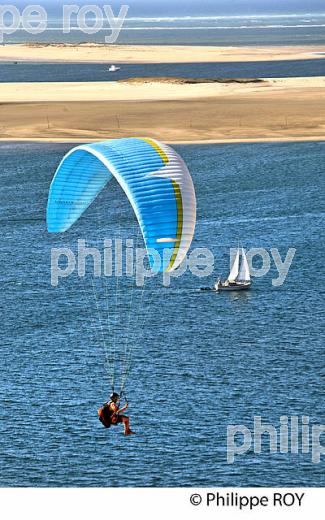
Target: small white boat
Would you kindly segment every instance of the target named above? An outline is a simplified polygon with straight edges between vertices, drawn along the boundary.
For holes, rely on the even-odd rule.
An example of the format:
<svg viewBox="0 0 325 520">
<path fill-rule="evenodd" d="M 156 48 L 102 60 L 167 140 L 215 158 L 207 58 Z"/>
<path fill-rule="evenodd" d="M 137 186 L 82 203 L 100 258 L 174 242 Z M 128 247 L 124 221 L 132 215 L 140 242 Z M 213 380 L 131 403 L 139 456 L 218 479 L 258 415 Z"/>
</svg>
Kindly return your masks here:
<svg viewBox="0 0 325 520">
<path fill-rule="evenodd" d="M 110 72 L 116 72 L 120 70 L 120 67 L 114 66 L 116 65 L 111 65 L 108 70 Z"/>
<path fill-rule="evenodd" d="M 215 290 L 218 291 L 224 290 L 225 291 L 232 291 L 247 290 L 251 288 L 251 279 L 249 266 L 246 255 L 245 250 L 239 247 L 238 248 L 231 270 L 227 279 L 225 282 L 222 282 L 220 277 L 215 285 Z"/>
</svg>

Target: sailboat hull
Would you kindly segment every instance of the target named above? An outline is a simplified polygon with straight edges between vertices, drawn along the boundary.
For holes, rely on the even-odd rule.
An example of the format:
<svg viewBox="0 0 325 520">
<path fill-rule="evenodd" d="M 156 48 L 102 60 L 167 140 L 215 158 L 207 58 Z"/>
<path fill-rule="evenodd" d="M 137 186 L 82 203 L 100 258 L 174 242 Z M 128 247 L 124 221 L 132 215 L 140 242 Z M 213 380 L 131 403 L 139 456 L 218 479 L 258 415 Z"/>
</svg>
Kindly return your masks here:
<svg viewBox="0 0 325 520">
<path fill-rule="evenodd" d="M 219 286 L 218 290 L 214 287 L 201 287 L 200 290 L 203 291 L 217 292 L 222 291 L 238 291 L 247 290 L 251 289 L 251 284 L 241 284 L 243 285 L 229 286 Z"/>
<path fill-rule="evenodd" d="M 236 284 L 234 285 L 226 285 L 228 286 L 223 285 L 219 286 L 218 290 L 221 291 L 237 291 L 248 290 L 251 288 L 251 284 Z"/>
</svg>

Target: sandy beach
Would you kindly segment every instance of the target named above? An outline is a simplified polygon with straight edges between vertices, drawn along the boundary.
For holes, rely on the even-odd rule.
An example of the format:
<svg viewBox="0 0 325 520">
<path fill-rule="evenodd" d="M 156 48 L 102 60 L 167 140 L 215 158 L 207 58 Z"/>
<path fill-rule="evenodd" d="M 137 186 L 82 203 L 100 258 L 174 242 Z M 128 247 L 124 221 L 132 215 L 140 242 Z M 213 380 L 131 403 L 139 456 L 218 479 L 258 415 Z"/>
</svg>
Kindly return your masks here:
<svg viewBox="0 0 325 520">
<path fill-rule="evenodd" d="M 195 46 L 151 45 L 102 45 L 89 43 L 76 45 L 62 44 L 17 44 L 0 46 L 0 61 L 86 62 L 135 63 L 181 63 L 204 62 L 234 62 L 257 61 L 293 60 L 320 59 L 325 58 L 324 47 L 315 45 L 286 46 L 246 47 Z"/>
<path fill-rule="evenodd" d="M 325 77 L 308 78 L 292 78 L 270 79 L 259 82 L 202 83 L 188 84 L 183 81 L 154 78 L 105 83 L 66 83 L 0 84 L 0 139 L 73 140 L 94 140 L 135 135 L 144 136 L 149 135 L 167 142 L 224 142 L 258 140 L 294 140 L 325 139 Z"/>
<path fill-rule="evenodd" d="M 288 140 L 325 139 L 325 77 L 229 81 L 211 80 L 184 81 L 177 78 L 135 78 L 121 81 L 81 83 L 0 83 L 0 139 L 73 140 L 93 140 L 134 135 L 148 135 L 169 142 L 224 142 L 254 140 Z M 324 49 L 319 46 L 301 46 L 229 47 L 136 45 L 58 44 L 22 44 L 0 46 L 0 61 L 59 62 L 161 63 L 228 62 L 319 59 L 324 57 Z"/>
</svg>

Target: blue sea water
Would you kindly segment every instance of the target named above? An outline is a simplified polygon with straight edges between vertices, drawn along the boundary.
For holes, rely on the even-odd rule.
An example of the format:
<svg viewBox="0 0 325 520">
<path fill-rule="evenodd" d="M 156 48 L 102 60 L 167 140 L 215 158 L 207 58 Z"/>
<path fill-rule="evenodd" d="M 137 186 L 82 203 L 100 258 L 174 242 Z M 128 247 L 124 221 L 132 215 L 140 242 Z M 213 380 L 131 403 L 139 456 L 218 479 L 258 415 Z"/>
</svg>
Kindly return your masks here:
<svg viewBox="0 0 325 520">
<path fill-rule="evenodd" d="M 56 167 L 63 155 L 72 145 L 0 143 L 1 261 L 0 480 L 1 486 L 312 486 L 324 486 L 324 459 L 318 464 L 311 463 L 311 454 L 269 454 L 265 444 L 260 455 L 250 450 L 227 465 L 226 434 L 228 424 L 243 424 L 252 429 L 254 416 L 262 416 L 264 422 L 278 427 L 281 416 L 309 416 L 311 424 L 324 424 L 324 286 L 321 280 L 324 250 L 324 173 L 325 143 L 309 143 L 194 145 L 176 147 L 188 164 L 196 187 L 198 207 L 198 223 L 193 247 L 209 247 L 215 255 L 215 272 L 207 279 L 199 279 L 189 274 L 174 280 L 169 288 L 162 287 L 160 278 L 149 279 L 143 292 L 124 277 L 119 282 L 95 280 L 93 285 L 89 264 L 87 277 L 82 282 L 75 273 L 52 288 L 50 281 L 50 248 L 70 247 L 75 251 L 77 238 L 85 238 L 89 245 L 101 245 L 103 238 L 129 237 L 137 234 L 135 219 L 126 197 L 113 180 L 75 226 L 67 234 L 49 236 L 46 230 L 45 213 L 48 189 Z M 272 287 L 272 279 L 278 277 L 273 261 L 267 276 L 255 279 L 252 292 L 223 294 L 200 292 L 200 286 L 212 284 L 218 274 L 226 275 L 229 267 L 229 248 L 236 246 L 239 236 L 246 247 L 278 248 L 283 259 L 290 247 L 297 250 L 284 286 Z M 105 364 L 105 343 L 109 353 L 114 341 L 117 354 L 129 344 L 133 353 L 132 370 L 128 382 L 129 411 L 136 436 L 126 439 L 119 428 L 104 430 L 97 418 L 97 408 L 106 398 L 110 390 Z"/>
<path fill-rule="evenodd" d="M 217 5 L 209 15 L 204 10 L 204 5 L 201 6 L 203 12 L 199 16 L 192 11 L 189 5 L 184 6 L 182 13 L 178 12 L 175 3 L 171 6 L 172 13 L 168 16 L 168 11 L 163 2 L 163 14 L 159 14 L 155 2 L 152 7 L 153 12 L 152 16 L 140 14 L 137 6 L 131 6 L 124 22 L 116 44 L 138 44 L 213 45 L 288 45 L 317 44 L 321 45 L 325 43 L 325 13 L 318 10 L 314 13 L 312 7 L 308 5 L 307 12 L 276 13 L 242 14 L 237 3 L 232 10 L 228 8 L 228 14 L 219 14 Z M 58 7 L 56 14 L 49 13 L 47 30 L 40 34 L 33 35 L 21 30 L 5 36 L 5 43 L 38 42 L 49 43 L 60 42 L 75 43 L 86 42 L 105 43 L 105 37 L 110 36 L 112 32 L 105 16 L 103 18 L 103 29 L 93 34 L 87 34 L 79 30 L 76 15 L 71 17 L 71 33 L 63 33 L 62 8 Z M 94 18 L 90 13 L 86 20 L 86 24 L 90 27 L 94 26 Z M 113 14 L 117 15 L 119 9 L 115 9 Z"/>
<path fill-rule="evenodd" d="M 180 63 L 172 64 L 121 64 L 121 70 L 113 74 L 108 72 L 108 64 L 56 63 L 0 63 L 0 82 L 67 82 L 113 81 L 135 77 L 171 76 L 195 78 L 252 78 L 325 76 L 325 59 L 311 59 L 309 60 L 269 61 L 255 62 L 195 63 L 182 64 Z"/>
</svg>

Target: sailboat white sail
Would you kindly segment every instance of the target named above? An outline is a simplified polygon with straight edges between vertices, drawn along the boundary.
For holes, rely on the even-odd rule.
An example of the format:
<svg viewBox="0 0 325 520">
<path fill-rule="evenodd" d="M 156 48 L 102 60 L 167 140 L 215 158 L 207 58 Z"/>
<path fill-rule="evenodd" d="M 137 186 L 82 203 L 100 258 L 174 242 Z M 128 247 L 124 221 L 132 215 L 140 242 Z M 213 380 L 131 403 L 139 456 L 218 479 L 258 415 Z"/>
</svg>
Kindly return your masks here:
<svg viewBox="0 0 325 520">
<path fill-rule="evenodd" d="M 241 282 L 245 282 L 247 283 L 251 281 L 250 271 L 249 266 L 246 255 L 245 251 L 242 247 L 241 252 L 241 263 L 239 272 L 236 281 Z"/>
<path fill-rule="evenodd" d="M 235 282 L 238 276 L 239 272 L 239 266 L 240 252 L 239 248 L 238 248 L 235 259 L 234 260 L 230 273 L 228 279 L 229 282 Z"/>
</svg>

